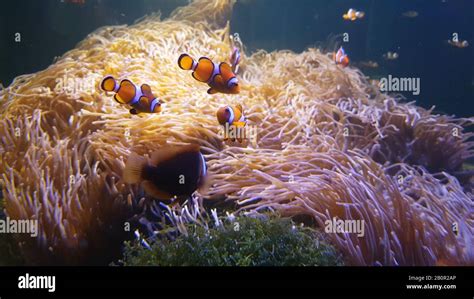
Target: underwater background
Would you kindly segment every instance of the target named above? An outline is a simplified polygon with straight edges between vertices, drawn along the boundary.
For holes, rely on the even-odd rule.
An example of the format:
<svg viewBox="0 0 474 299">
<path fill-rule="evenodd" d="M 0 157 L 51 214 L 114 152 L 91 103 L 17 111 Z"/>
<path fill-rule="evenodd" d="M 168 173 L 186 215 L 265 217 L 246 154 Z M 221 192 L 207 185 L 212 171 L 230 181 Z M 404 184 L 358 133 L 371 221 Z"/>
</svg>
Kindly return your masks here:
<svg viewBox="0 0 474 299">
<path fill-rule="evenodd" d="M 2 44 L 0 48 L 0 186 L 2 191 L 0 219 L 33 219 L 39 222 L 38 238 L 18 234 L 0 234 L 0 253 L 23 253 L 0 264 L 119 265 L 440 265 L 474 265 L 474 212 L 473 70 L 473 0 L 377 1 L 196 0 L 192 1 L 158 0 L 154 1 L 96 0 L 28 1 L 6 2 L 0 14 Z M 182 146 L 198 144 L 211 184 L 174 205 L 157 199 L 160 193 L 126 177 L 131 160 L 152 159 L 155 152 L 170 145 Z M 237 46 L 242 56 L 237 74 L 240 90 L 233 94 L 212 94 L 178 62 L 187 53 L 196 59 L 206 55 L 215 62 L 227 61 Z M 147 85 L 164 104 L 160 111 L 136 115 L 104 89 L 104 82 L 109 76 Z M 256 139 L 247 138 L 244 142 L 222 139 L 218 112 L 224 105 L 239 107 Z M 420 93 L 380 91 L 380 80 L 388 76 L 420 79 Z M 336 219 L 363 224 L 361 235 L 328 229 Z M 351 62 L 346 66 L 336 59 L 342 45 Z M 342 17 L 351 7 L 362 13 L 352 21 Z M 452 44 L 453 32 L 458 34 L 460 42 Z M 243 232 L 234 228 L 242 223 Z M 342 41 L 345 32 L 350 40 Z"/>
<path fill-rule="evenodd" d="M 418 105 L 428 108 L 435 105 L 437 111 L 462 117 L 471 117 L 474 110 L 473 98 L 474 94 L 474 47 L 459 49 L 446 44 L 455 31 L 464 40 L 472 41 L 474 22 L 474 2 L 470 0 L 420 0 L 406 1 L 388 0 L 384 1 L 368 0 L 300 0 L 296 1 L 282 0 L 237 0 L 230 22 L 234 32 L 239 32 L 249 51 L 264 49 L 268 51 L 287 49 L 298 52 L 312 46 L 334 47 L 328 43 L 329 36 L 348 32 L 353 41 L 345 47 L 352 61 L 378 61 L 380 66 L 376 69 L 363 69 L 364 73 L 375 78 L 388 74 L 398 77 L 421 77 L 421 93 L 417 96 L 402 92 L 409 100 L 416 100 Z M 82 5 L 65 0 L 48 0 L 42 1 L 20 0 L 6 2 L 0 14 L 2 46 L 0 50 L 0 82 L 6 87 L 18 74 L 31 73 L 47 67 L 54 58 L 71 49 L 88 34 L 99 27 L 109 25 L 130 24 L 147 14 L 158 11 L 165 17 L 175 8 L 186 4 L 187 0 L 86 0 Z M 341 14 L 351 7 L 355 7 L 370 14 L 370 18 L 361 20 L 356 24 L 342 20 Z M 382 55 L 388 51 L 398 51 L 401 57 L 395 61 L 384 61 Z M 16 43 L 13 37 L 15 32 L 22 32 L 23 43 Z M 414 18 L 403 17 L 403 12 L 415 11 L 420 14 Z"/>
</svg>

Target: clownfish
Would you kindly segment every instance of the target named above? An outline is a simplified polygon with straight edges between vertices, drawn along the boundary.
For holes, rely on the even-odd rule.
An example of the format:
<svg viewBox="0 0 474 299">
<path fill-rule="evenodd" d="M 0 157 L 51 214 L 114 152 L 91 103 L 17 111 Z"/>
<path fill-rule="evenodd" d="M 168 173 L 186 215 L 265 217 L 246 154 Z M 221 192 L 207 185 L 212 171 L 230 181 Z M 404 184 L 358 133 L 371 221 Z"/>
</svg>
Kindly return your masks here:
<svg viewBox="0 0 474 299">
<path fill-rule="evenodd" d="M 349 58 L 346 54 L 344 50 L 341 45 L 337 52 L 333 53 L 333 59 L 336 64 L 339 65 L 339 64 L 343 66 L 343 67 L 347 67 L 349 64 Z"/>
<path fill-rule="evenodd" d="M 129 184 L 141 184 L 147 194 L 157 199 L 164 200 L 171 200 L 175 198 L 179 201 L 188 197 L 205 185 L 207 170 L 206 162 L 204 157 L 200 151 L 200 146 L 196 144 L 182 146 L 167 146 L 163 147 L 151 154 L 150 160 L 133 152 L 128 159 L 123 174 L 124 181 Z"/>
<path fill-rule="evenodd" d="M 218 122 L 227 130 L 229 130 L 230 126 L 234 126 L 236 130 L 240 130 L 247 125 L 247 120 L 243 113 L 242 105 L 239 104 L 234 107 L 230 106 L 220 107 L 216 114 Z M 242 138 L 237 138 L 238 142 L 242 142 Z M 232 138 L 232 141 L 235 141 L 235 138 Z M 228 140 L 227 136 L 224 140 Z M 240 132 L 238 135 L 241 136 Z"/>
<path fill-rule="evenodd" d="M 184 70 L 193 70 L 192 77 L 201 82 L 208 84 L 210 88 L 207 91 L 208 94 L 222 93 L 227 94 L 238 94 L 240 91 L 240 86 L 231 66 L 226 61 L 219 64 L 212 62 L 208 57 L 202 57 L 196 62 L 192 57 L 187 54 L 182 54 L 178 60 L 179 67 Z"/>
<path fill-rule="evenodd" d="M 131 106 L 130 112 L 131 114 L 146 113 L 157 113 L 161 112 L 161 107 L 162 101 L 156 98 L 153 94 L 149 85 L 147 84 L 142 84 L 140 88 L 127 79 L 122 80 L 119 85 L 113 76 L 106 76 L 101 83 L 101 88 L 107 92 L 115 92 L 114 99 L 119 103 Z"/>
<path fill-rule="evenodd" d="M 228 106 L 227 106 L 219 108 L 216 114 L 218 121 L 221 125 L 230 124 L 228 125 L 233 125 L 237 127 L 243 127 L 246 125 L 247 121 L 243 113 L 243 110 L 242 105 L 239 104 L 234 107 Z"/>
<path fill-rule="evenodd" d="M 357 11 L 354 9 L 350 8 L 345 15 L 344 13 L 343 15 L 343 19 L 346 20 L 354 21 L 358 19 L 362 19 L 365 15 L 366 14 L 362 11 Z"/>
</svg>

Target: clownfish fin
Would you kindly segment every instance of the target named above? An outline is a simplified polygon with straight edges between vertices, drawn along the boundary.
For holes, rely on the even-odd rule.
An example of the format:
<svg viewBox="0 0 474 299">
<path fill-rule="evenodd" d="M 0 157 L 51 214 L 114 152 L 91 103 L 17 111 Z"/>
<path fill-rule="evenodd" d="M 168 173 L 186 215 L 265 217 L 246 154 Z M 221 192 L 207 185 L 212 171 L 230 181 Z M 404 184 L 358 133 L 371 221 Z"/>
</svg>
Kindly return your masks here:
<svg viewBox="0 0 474 299">
<path fill-rule="evenodd" d="M 157 150 L 151 154 L 150 161 L 152 165 L 156 166 L 162 162 L 165 161 L 169 160 L 179 154 L 187 152 L 195 152 L 200 150 L 200 146 L 196 144 L 189 144 L 191 145 L 181 146 L 166 146 L 161 148 Z"/>
<path fill-rule="evenodd" d="M 116 102 L 120 104 L 124 104 L 124 102 L 120 101 L 118 94 L 115 94 L 114 97 L 113 97 Z"/>
<path fill-rule="evenodd" d="M 219 92 L 217 90 L 213 88 L 209 88 L 207 91 L 208 94 L 215 94 Z"/>
<path fill-rule="evenodd" d="M 125 182 L 129 184 L 133 184 L 138 183 L 142 181 L 142 176 L 144 168 L 147 164 L 147 160 L 146 158 L 135 153 L 132 153 L 129 157 L 126 163 L 126 165 L 123 172 L 123 178 Z"/>
<path fill-rule="evenodd" d="M 116 91 L 117 85 L 117 83 L 114 77 L 110 75 L 109 75 L 105 77 L 104 78 L 101 82 L 101 89 L 108 92 L 115 91 Z"/>
<path fill-rule="evenodd" d="M 141 87 L 142 94 L 149 98 L 154 98 L 151 88 L 148 84 L 142 84 Z"/>
<path fill-rule="evenodd" d="M 231 124 L 238 128 L 242 128 L 245 127 L 246 123 L 247 122 L 236 121 L 238 122 L 233 122 L 235 123 Z"/>
<path fill-rule="evenodd" d="M 141 96 L 139 99 L 139 103 L 140 107 L 148 107 L 150 103 L 149 104 L 149 99 L 145 96 Z"/>
<path fill-rule="evenodd" d="M 235 73 L 234 75 L 232 68 L 228 63 L 224 62 L 222 62 L 219 66 L 219 73 L 222 77 L 224 82 L 226 83 L 234 77 L 235 77 Z"/>
<path fill-rule="evenodd" d="M 134 108 L 133 108 L 129 110 L 130 113 L 134 115 L 137 115 L 138 113 L 138 111 Z"/>
<path fill-rule="evenodd" d="M 224 79 L 220 74 L 216 74 L 218 75 L 215 75 L 212 81 L 216 84 L 219 85 L 225 85 Z"/>
<path fill-rule="evenodd" d="M 155 198 L 165 200 L 169 200 L 174 197 L 170 194 L 162 191 L 156 187 L 153 183 L 148 181 L 144 181 L 142 184 L 142 186 L 146 193 L 151 196 Z"/>
<path fill-rule="evenodd" d="M 153 166 L 155 166 L 159 164 L 164 161 L 168 160 L 174 156 L 175 154 L 175 150 L 174 152 L 175 147 L 170 147 L 166 146 L 157 150 L 151 154 L 150 161 Z"/>
<path fill-rule="evenodd" d="M 237 104 L 236 106 L 237 110 L 238 108 L 243 115 L 243 108 L 241 104 Z"/>
<path fill-rule="evenodd" d="M 197 190 L 202 194 L 207 194 L 212 186 L 215 180 L 212 174 L 207 173 L 207 171 L 204 159 L 203 160 L 203 165 L 204 169 L 203 174 L 199 182 L 199 186 Z"/>
<path fill-rule="evenodd" d="M 198 62 L 197 65 L 192 74 L 193 78 L 201 82 L 208 82 L 211 78 L 214 72 L 214 64 L 209 58 L 205 57 L 201 57 Z"/>
<path fill-rule="evenodd" d="M 194 61 L 194 59 L 189 55 L 185 53 L 186 54 L 181 54 L 178 60 L 178 65 L 181 69 L 185 70 L 189 70 L 193 69 Z"/>
<path fill-rule="evenodd" d="M 228 72 L 232 73 L 232 69 L 230 65 L 228 64 L 229 63 L 223 62 L 218 66 L 220 67 L 220 71 L 223 72 Z"/>
</svg>

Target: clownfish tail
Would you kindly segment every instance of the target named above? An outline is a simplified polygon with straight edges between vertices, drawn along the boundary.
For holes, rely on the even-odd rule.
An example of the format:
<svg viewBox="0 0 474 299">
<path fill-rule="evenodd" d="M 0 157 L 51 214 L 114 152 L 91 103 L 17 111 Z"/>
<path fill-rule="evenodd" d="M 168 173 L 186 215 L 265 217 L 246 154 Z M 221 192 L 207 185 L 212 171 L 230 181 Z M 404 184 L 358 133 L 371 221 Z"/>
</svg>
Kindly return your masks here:
<svg viewBox="0 0 474 299">
<path fill-rule="evenodd" d="M 186 70 L 194 70 L 196 66 L 197 65 L 195 61 L 190 55 L 186 54 L 181 54 L 178 60 L 178 64 L 181 69 Z"/>
<path fill-rule="evenodd" d="M 143 171 L 145 167 L 147 164 L 147 160 L 146 158 L 135 153 L 132 153 L 127 160 L 125 168 L 123 172 L 123 178 L 126 183 L 131 184 L 138 183 L 142 181 L 143 175 Z"/>
<path fill-rule="evenodd" d="M 110 75 L 109 75 L 105 77 L 104 78 L 101 82 L 101 89 L 108 92 L 113 91 L 115 91 L 115 93 L 118 89 L 118 85 L 114 77 Z"/>
</svg>

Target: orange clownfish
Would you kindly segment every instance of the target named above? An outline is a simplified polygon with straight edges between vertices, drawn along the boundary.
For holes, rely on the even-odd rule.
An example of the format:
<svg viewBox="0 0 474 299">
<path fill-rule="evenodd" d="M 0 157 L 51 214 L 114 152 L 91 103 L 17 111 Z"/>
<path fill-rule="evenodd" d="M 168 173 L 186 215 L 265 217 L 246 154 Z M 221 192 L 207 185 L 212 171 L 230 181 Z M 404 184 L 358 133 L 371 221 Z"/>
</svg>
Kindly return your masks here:
<svg viewBox="0 0 474 299">
<path fill-rule="evenodd" d="M 339 64 L 343 66 L 343 67 L 347 67 L 349 64 L 349 58 L 342 47 L 340 47 L 336 53 L 333 53 L 333 59 L 336 64 Z"/>
<path fill-rule="evenodd" d="M 240 92 L 240 88 L 237 77 L 232 70 L 232 68 L 228 63 L 224 62 L 219 64 L 212 62 L 208 57 L 202 57 L 196 62 L 192 57 L 187 54 L 182 54 L 178 60 L 179 67 L 184 70 L 193 70 L 192 77 L 201 82 L 208 84 L 210 88 L 207 90 L 208 94 L 214 94 L 218 92 L 228 94 L 237 94 Z"/>
<path fill-rule="evenodd" d="M 239 140 L 237 141 L 242 142 L 244 134 L 242 129 L 246 126 L 247 122 L 246 118 L 243 113 L 243 107 L 239 104 L 234 107 L 231 106 L 227 106 L 219 108 L 216 114 L 219 124 L 223 125 L 225 130 L 224 135 L 224 141 L 228 140 L 230 135 L 231 141 Z"/>
<path fill-rule="evenodd" d="M 356 10 L 351 8 L 351 9 L 348 10 L 346 14 L 343 14 L 343 19 L 346 20 L 354 21 L 358 19 L 362 19 L 365 15 L 366 14 L 362 11 L 356 11 Z"/>
<path fill-rule="evenodd" d="M 129 80 L 125 79 L 118 84 L 114 77 L 109 75 L 104 78 L 101 83 L 101 87 L 104 91 L 111 92 L 115 92 L 114 99 L 119 103 L 131 106 L 130 112 L 131 114 L 146 113 L 157 113 L 161 112 L 161 107 L 162 101 L 156 98 L 153 94 L 149 85 L 147 84 L 142 84 L 140 88 L 134 84 Z"/>
<path fill-rule="evenodd" d="M 227 106 L 219 108 L 216 114 L 217 116 L 218 121 L 220 124 L 225 126 L 226 124 L 233 125 L 237 127 L 243 127 L 246 125 L 247 121 L 243 113 L 243 110 L 242 105 L 239 104 L 234 107 L 228 106 Z"/>
</svg>

